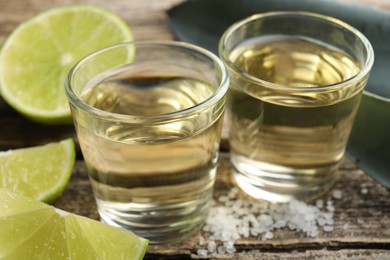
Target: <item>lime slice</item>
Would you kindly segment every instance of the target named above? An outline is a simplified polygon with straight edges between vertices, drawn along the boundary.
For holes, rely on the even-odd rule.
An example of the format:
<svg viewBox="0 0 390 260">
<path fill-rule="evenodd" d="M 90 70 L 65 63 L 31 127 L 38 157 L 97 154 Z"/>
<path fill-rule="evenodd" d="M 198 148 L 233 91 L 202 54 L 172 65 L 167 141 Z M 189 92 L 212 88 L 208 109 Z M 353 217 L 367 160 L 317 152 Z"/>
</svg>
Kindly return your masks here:
<svg viewBox="0 0 390 260">
<path fill-rule="evenodd" d="M 7 190 L 0 189 L 0 259 L 74 259 L 142 259 L 148 246 L 148 240 L 139 237 L 127 230 L 107 225 L 91 219 L 62 211 L 53 207 L 26 197 L 14 194 Z"/>
<path fill-rule="evenodd" d="M 69 180 L 75 160 L 75 151 L 73 139 L 69 138 L 60 142 L 52 143 L 46 145 L 0 152 L 0 188 L 4 188 L 18 194 L 30 197 L 33 199 L 47 202 L 51 202 L 61 194 Z"/>
<path fill-rule="evenodd" d="M 70 5 L 52 9 L 39 14 L 19 25 L 6 40 L 0 52 L 0 91 L 5 101 L 19 112 L 33 120 L 43 123 L 51 124 L 70 123 L 71 116 L 67 100 L 64 91 L 64 82 L 67 74 L 72 66 L 83 57 L 96 50 L 110 45 L 127 41 L 131 41 L 133 37 L 130 29 L 122 19 L 107 10 L 91 5 Z"/>
</svg>

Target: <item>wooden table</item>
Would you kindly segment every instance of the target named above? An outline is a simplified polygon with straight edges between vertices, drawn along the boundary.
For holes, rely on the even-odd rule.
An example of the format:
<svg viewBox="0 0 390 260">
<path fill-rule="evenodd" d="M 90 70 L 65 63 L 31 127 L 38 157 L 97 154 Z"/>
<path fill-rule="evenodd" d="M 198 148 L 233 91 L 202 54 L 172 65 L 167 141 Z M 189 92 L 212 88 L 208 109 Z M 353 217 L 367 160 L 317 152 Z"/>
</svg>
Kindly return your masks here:
<svg viewBox="0 0 390 260">
<path fill-rule="evenodd" d="M 321 231 L 317 237 L 313 238 L 306 237 L 303 233 L 283 229 L 276 231 L 274 239 L 263 241 L 256 237 L 238 240 L 235 245 L 238 251 L 233 254 L 214 254 L 208 258 L 217 259 L 310 259 L 314 258 L 327 259 L 347 258 L 356 259 L 390 259 L 390 197 L 389 192 L 356 167 L 352 162 L 345 160 L 340 169 L 341 178 L 334 188 L 343 192 L 343 197 L 338 200 L 333 199 L 335 208 L 334 215 L 334 230 L 330 232 Z M 166 11 L 182 0 L 150 0 L 144 1 L 132 0 L 120 1 L 90 0 L 85 2 L 97 4 L 115 12 L 126 20 L 131 27 L 137 40 L 172 40 L 173 36 L 169 26 Z M 53 141 L 57 141 L 70 136 L 77 140 L 73 126 L 45 126 L 31 122 L 18 114 L 0 99 L 0 150 L 4 150 L 43 144 Z M 80 152 L 78 148 L 78 156 L 70 182 L 62 196 L 53 203 L 56 207 L 95 219 L 99 218 L 87 176 L 87 171 Z M 59 5 L 81 2 L 74 0 L 0 0 L 0 44 L 17 24 L 40 11 Z M 150 246 L 145 259 L 203 259 L 196 253 L 199 248 L 198 241 L 200 235 L 207 237 L 206 232 L 198 232 L 195 236 L 179 244 L 159 246 Z M 230 174 L 231 169 L 227 147 L 222 145 L 215 189 L 215 197 L 226 193 L 234 185 L 231 181 Z M 390 0 L 344 0 L 350 2 L 358 2 L 369 3 L 384 8 L 390 9 Z M 326 200 L 333 197 L 331 192 L 321 199 Z M 226 144 L 226 134 L 224 134 L 223 144 Z"/>
</svg>

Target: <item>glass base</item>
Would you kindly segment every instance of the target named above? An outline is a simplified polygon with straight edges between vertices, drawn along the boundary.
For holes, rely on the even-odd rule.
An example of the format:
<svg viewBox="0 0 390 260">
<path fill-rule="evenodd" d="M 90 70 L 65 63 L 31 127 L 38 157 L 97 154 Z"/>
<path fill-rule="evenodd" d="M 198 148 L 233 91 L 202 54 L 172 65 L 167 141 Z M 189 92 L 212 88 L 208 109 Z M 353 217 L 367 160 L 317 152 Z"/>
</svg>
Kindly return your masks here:
<svg viewBox="0 0 390 260">
<path fill-rule="evenodd" d="M 312 201 L 327 192 L 334 184 L 338 176 L 337 172 L 338 164 L 327 165 L 319 168 L 295 168 L 275 165 L 267 163 L 252 160 L 246 157 L 231 154 L 231 161 L 234 167 L 233 172 L 234 179 L 240 188 L 251 197 L 268 201 L 275 203 L 282 203 L 290 201 L 294 199 L 305 201 L 307 202 Z"/>
<path fill-rule="evenodd" d="M 160 244 L 177 243 L 187 238 L 200 229 L 206 219 L 210 203 L 204 204 L 200 207 L 194 209 L 189 207 L 170 208 L 164 209 L 160 207 L 157 209 L 152 205 L 142 205 L 142 212 L 133 210 L 138 206 L 128 204 L 126 208 L 131 209 L 118 211 L 111 208 L 104 207 L 101 202 L 98 201 L 98 209 L 101 221 L 110 225 L 123 228 L 130 230 L 139 236 L 148 239 L 150 244 Z"/>
</svg>

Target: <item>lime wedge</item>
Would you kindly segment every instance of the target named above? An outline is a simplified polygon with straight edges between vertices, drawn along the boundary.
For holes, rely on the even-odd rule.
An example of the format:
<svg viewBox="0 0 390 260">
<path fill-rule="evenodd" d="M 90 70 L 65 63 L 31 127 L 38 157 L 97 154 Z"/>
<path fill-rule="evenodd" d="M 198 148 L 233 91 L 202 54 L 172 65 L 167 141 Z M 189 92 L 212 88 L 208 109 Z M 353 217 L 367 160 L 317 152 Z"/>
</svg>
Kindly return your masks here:
<svg viewBox="0 0 390 260">
<path fill-rule="evenodd" d="M 71 175 L 73 166 L 75 161 L 75 151 L 73 139 L 69 138 L 60 142 L 52 143 L 46 145 L 0 152 L 0 188 L 4 188 L 21 195 L 27 196 L 33 199 L 47 202 L 51 202 L 59 196 L 66 186 Z"/>
<path fill-rule="evenodd" d="M 7 190 L 0 189 L 0 258 L 5 260 L 10 259 L 70 259 L 76 260 L 93 259 L 142 259 L 148 246 L 148 240 L 139 237 L 127 230 L 107 225 L 91 219 L 62 211 L 53 207 L 26 197 L 14 194 Z"/>
<path fill-rule="evenodd" d="M 92 5 L 69 5 L 48 10 L 22 23 L 9 35 L 0 51 L 0 92 L 6 102 L 15 109 L 30 119 L 43 123 L 50 124 L 71 123 L 71 116 L 67 100 L 64 91 L 64 84 L 66 76 L 72 66 L 83 57 L 96 50 L 114 44 L 133 40 L 132 31 L 122 19 L 109 11 Z"/>
</svg>

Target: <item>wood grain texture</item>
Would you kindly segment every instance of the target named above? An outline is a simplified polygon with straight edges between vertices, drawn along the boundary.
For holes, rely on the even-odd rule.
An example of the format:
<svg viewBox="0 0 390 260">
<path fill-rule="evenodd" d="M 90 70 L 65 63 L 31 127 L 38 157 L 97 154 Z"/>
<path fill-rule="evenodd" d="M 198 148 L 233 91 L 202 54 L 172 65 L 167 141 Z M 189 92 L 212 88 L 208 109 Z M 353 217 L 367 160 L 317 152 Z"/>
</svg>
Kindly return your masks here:
<svg viewBox="0 0 390 260">
<path fill-rule="evenodd" d="M 330 232 L 320 231 L 316 238 L 311 238 L 300 232 L 292 231 L 288 229 L 281 229 L 274 232 L 274 239 L 263 241 L 258 237 L 252 237 L 238 240 L 235 245 L 238 252 L 234 254 L 215 254 L 210 257 L 214 259 L 308 259 L 317 257 L 322 258 L 335 258 L 342 257 L 367 259 L 375 256 L 375 259 L 390 258 L 390 209 L 390 197 L 388 191 L 365 174 L 349 161 L 344 160 L 339 170 L 340 178 L 332 190 L 342 190 L 342 198 L 337 200 L 332 197 L 332 191 L 320 198 L 324 201 L 332 199 L 335 207 L 334 216 L 334 230 Z M 64 210 L 86 216 L 95 219 L 99 219 L 96 206 L 88 179 L 87 168 L 82 160 L 76 162 L 70 182 L 61 197 L 54 202 L 54 206 Z M 208 232 L 199 231 L 195 236 L 181 243 L 172 245 L 150 246 L 147 253 L 146 259 L 202 259 L 197 254 L 197 250 L 203 246 L 198 245 L 199 236 L 208 237 Z M 214 193 L 214 198 L 217 202 L 219 196 L 224 195 L 234 186 L 231 176 L 231 166 L 228 153 L 221 153 L 219 161 Z M 239 198 L 252 200 L 241 193 Z M 367 190 L 367 194 L 362 193 L 363 188 Z"/>
<path fill-rule="evenodd" d="M 341 177 L 334 188 L 343 191 L 343 197 L 339 200 L 333 200 L 335 205 L 334 228 L 332 232 L 322 232 L 315 238 L 308 238 L 303 233 L 282 229 L 275 232 L 275 239 L 263 241 L 255 237 L 238 240 L 236 244 L 238 252 L 234 254 L 214 254 L 206 259 L 347 259 L 390 259 L 390 197 L 389 192 L 356 167 L 352 162 L 345 160 L 339 171 Z M 149 0 L 145 1 L 133 0 L 120 1 L 96 0 L 79 1 L 73 0 L 0 0 L 0 44 L 19 23 L 40 12 L 56 6 L 78 3 L 89 3 L 99 5 L 116 13 L 120 16 L 130 25 L 137 40 L 174 40 L 168 21 L 167 10 L 183 0 Z M 36 145 L 71 137 L 77 140 L 73 126 L 48 126 L 35 123 L 24 118 L 11 108 L 0 98 L 0 150 L 5 150 Z M 78 149 L 78 158 L 69 183 L 63 194 L 53 203 L 56 207 L 94 219 L 99 219 L 97 210 L 88 178 L 87 170 L 81 154 Z M 199 248 L 198 241 L 200 235 L 207 237 L 207 233 L 200 231 L 191 238 L 179 244 L 159 246 L 150 246 L 145 259 L 205 259 L 195 254 Z M 228 192 L 234 184 L 231 178 L 231 167 L 229 159 L 227 140 L 227 128 L 223 132 L 223 151 L 220 157 L 214 194 L 215 198 Z M 390 0 L 344 0 L 348 2 L 369 4 L 383 8 L 390 9 Z M 325 201 L 331 197 L 332 191 L 321 198 Z M 368 194 L 362 193 L 362 189 L 366 189 Z"/>
</svg>

